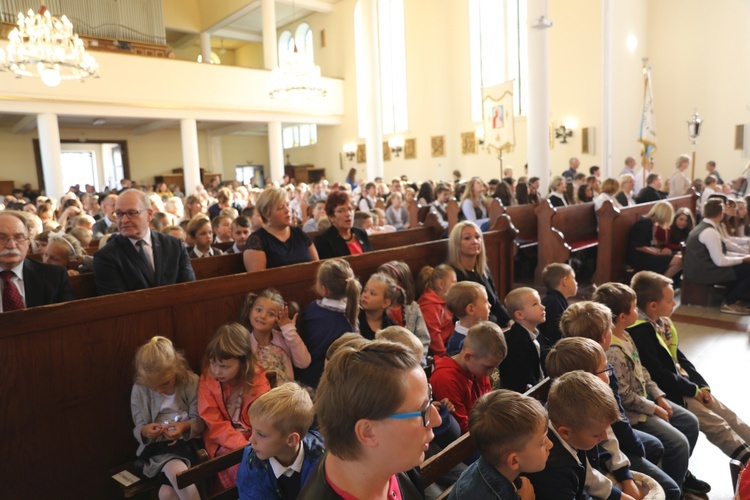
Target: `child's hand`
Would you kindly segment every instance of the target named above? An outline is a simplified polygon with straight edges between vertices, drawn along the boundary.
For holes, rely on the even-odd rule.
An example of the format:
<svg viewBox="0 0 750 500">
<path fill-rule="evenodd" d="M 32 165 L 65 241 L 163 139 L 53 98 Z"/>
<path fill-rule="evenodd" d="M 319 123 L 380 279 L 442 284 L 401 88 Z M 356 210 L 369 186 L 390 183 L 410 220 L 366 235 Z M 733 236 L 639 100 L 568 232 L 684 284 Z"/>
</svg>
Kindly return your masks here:
<svg viewBox="0 0 750 500">
<path fill-rule="evenodd" d="M 625 493 L 626 492 L 622 492 L 621 499 L 622 500 L 638 500 L 630 495 Z"/>
<path fill-rule="evenodd" d="M 288 305 L 284 305 L 279 311 L 279 316 L 277 322 L 279 328 L 286 325 L 296 323 L 298 315 L 298 313 L 293 316 L 290 320 L 289 315 Z"/>
<path fill-rule="evenodd" d="M 655 416 L 664 420 L 669 423 L 669 416 L 666 410 L 658 405 L 654 407 L 654 416 Z"/>
<path fill-rule="evenodd" d="M 656 404 L 660 407 L 666 411 L 668 418 L 671 418 L 673 415 L 673 411 L 672 407 L 669 403 L 664 396 L 660 396 L 660 397 L 656 399 Z"/>
<path fill-rule="evenodd" d="M 621 488 L 623 495 L 623 499 L 625 494 L 629 495 L 636 500 L 642 500 L 643 497 L 638 487 L 633 479 L 628 479 L 621 482 Z"/>
<path fill-rule="evenodd" d="M 451 401 L 447 398 L 443 398 L 445 399 L 441 400 L 441 403 L 446 406 L 447 410 L 451 413 L 455 412 L 455 408 Z"/>
<path fill-rule="evenodd" d="M 710 393 L 707 389 L 701 389 L 695 398 L 705 406 L 708 407 L 712 404 L 712 397 Z"/>
<path fill-rule="evenodd" d="M 181 438 L 185 432 L 189 432 L 190 428 L 190 424 L 187 422 L 176 422 L 164 427 L 163 433 L 166 438 L 172 440 L 176 440 Z"/>
<path fill-rule="evenodd" d="M 519 494 L 521 500 L 535 500 L 535 494 L 533 486 L 528 478 L 524 476 L 520 476 L 521 483 L 521 487 L 517 490 L 518 496 Z"/>
<path fill-rule="evenodd" d="M 162 433 L 163 429 L 161 425 L 157 423 L 153 423 L 145 425 L 141 428 L 141 435 L 148 439 L 154 439 Z"/>
</svg>

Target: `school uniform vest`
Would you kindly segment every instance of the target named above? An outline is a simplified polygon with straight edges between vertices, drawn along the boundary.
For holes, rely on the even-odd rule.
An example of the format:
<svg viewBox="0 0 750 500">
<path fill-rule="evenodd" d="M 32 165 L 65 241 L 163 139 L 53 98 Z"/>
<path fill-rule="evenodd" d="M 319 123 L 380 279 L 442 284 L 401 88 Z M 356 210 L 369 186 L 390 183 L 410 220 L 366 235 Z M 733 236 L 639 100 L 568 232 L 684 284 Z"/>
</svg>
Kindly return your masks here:
<svg viewBox="0 0 750 500">
<path fill-rule="evenodd" d="M 710 254 L 707 247 L 699 241 L 700 234 L 707 229 L 712 228 L 718 230 L 704 220 L 699 223 L 689 234 L 685 246 L 683 270 L 684 278 L 691 282 L 699 284 L 713 284 L 733 281 L 736 279 L 736 275 L 732 267 L 721 267 L 716 265 L 711 258 Z M 722 251 L 726 254 L 726 246 L 722 240 Z"/>
</svg>

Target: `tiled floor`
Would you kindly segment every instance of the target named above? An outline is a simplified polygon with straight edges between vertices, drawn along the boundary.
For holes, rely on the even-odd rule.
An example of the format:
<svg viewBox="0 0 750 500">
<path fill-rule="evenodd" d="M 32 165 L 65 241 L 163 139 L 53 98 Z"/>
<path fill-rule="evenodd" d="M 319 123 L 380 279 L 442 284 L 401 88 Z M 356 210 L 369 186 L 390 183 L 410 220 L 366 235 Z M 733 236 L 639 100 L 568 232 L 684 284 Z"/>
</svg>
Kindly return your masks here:
<svg viewBox="0 0 750 500">
<path fill-rule="evenodd" d="M 750 420 L 750 402 L 746 390 L 742 389 L 746 369 L 750 364 L 750 317 L 724 314 L 719 312 L 718 308 L 708 308 L 689 306 L 680 306 L 673 315 L 678 331 L 681 350 L 694 364 L 711 386 L 712 390 L 725 404 L 746 421 Z M 713 490 L 705 497 L 687 497 L 691 498 L 707 498 L 713 500 L 730 500 L 733 495 L 728 463 L 729 459 L 701 435 L 690 462 L 690 469 L 698 477 L 709 482 Z"/>
</svg>

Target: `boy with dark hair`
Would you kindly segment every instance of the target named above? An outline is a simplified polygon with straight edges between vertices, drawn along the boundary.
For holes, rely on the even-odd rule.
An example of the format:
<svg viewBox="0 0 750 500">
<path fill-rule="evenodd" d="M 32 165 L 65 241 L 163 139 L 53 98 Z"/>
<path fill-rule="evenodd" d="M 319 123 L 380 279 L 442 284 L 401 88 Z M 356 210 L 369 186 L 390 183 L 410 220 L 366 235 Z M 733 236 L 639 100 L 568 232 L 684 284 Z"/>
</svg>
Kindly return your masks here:
<svg viewBox="0 0 750 500">
<path fill-rule="evenodd" d="M 463 472 L 450 493 L 449 500 L 485 498 L 498 498 L 502 500 L 515 500 L 528 497 L 534 490 L 527 477 L 521 477 L 521 487 L 516 489 L 514 482 L 520 473 L 534 473 L 544 469 L 552 444 L 547 436 L 548 424 L 547 412 L 537 400 L 512 391 L 498 390 L 489 393 L 478 399 L 470 414 L 469 431 L 482 456 Z"/>
<path fill-rule="evenodd" d="M 234 245 L 225 253 L 242 253 L 244 250 L 246 242 L 252 231 L 250 221 L 246 216 L 239 216 L 232 222 L 231 229 L 232 238 L 234 241 Z"/>
</svg>

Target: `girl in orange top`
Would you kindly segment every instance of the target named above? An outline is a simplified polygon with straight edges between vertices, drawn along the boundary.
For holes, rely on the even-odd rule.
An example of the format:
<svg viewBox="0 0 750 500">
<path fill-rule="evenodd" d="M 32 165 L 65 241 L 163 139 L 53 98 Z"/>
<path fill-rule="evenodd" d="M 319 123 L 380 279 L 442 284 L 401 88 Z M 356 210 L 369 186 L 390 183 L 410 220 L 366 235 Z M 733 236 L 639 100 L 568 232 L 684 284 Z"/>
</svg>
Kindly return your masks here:
<svg viewBox="0 0 750 500">
<path fill-rule="evenodd" d="M 211 459 L 247 445 L 252 431 L 247 414 L 248 407 L 261 395 L 271 389 L 263 368 L 257 363 L 252 350 L 249 331 L 238 323 L 232 323 L 219 328 L 208 344 L 198 394 L 198 411 L 207 426 L 202 438 Z M 218 474 L 223 488 L 234 486 L 238 467 L 235 466 Z"/>
<path fill-rule="evenodd" d="M 425 321 L 430 337 L 430 352 L 436 357 L 446 356 L 446 349 L 445 345 L 453 332 L 454 328 L 453 316 L 446 306 L 445 295 L 456 281 L 456 273 L 448 264 L 442 264 L 436 267 L 426 266 L 421 269 L 417 280 L 418 288 L 422 288 L 423 290 L 417 302 Z"/>
</svg>

